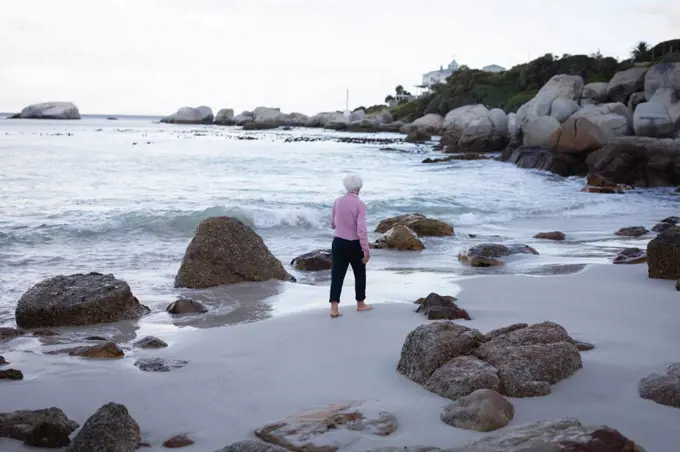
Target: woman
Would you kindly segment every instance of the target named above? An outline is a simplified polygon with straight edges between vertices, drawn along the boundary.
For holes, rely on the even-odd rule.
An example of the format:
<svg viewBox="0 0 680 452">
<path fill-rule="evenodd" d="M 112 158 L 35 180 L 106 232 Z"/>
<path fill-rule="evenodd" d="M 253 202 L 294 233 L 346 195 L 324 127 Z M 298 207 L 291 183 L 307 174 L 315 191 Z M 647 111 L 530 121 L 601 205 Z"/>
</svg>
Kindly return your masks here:
<svg viewBox="0 0 680 452">
<path fill-rule="evenodd" d="M 349 265 L 351 265 L 355 278 L 355 292 L 358 311 L 366 311 L 373 308 L 365 303 L 366 273 L 366 264 L 370 257 L 366 224 L 366 206 L 358 197 L 363 184 L 360 175 L 350 174 L 344 177 L 343 183 L 347 193 L 336 200 L 333 205 L 331 226 L 335 230 L 335 234 L 332 245 L 332 278 L 330 291 L 331 317 L 340 317 L 339 307 L 340 297 L 345 276 Z"/>
</svg>

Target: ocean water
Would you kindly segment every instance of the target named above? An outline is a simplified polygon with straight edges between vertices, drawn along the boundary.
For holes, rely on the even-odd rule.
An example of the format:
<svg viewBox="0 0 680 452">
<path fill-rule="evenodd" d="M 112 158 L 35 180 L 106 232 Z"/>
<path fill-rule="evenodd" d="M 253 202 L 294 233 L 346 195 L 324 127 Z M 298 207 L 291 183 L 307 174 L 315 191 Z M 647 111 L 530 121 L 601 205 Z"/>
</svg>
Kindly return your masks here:
<svg viewBox="0 0 680 452">
<path fill-rule="evenodd" d="M 329 273 L 301 274 L 289 268 L 292 257 L 331 244 L 330 211 L 334 198 L 342 193 L 342 176 L 347 172 L 359 172 L 364 178 L 362 196 L 368 207 L 369 229 L 388 216 L 417 212 L 451 222 L 457 231 L 455 237 L 425 239 L 426 251 L 415 253 L 374 250 L 369 267 L 368 300 L 376 302 L 410 302 L 433 291 L 453 289 L 458 278 L 483 276 L 490 279 L 497 273 L 542 274 L 577 271 L 582 264 L 607 263 L 620 247 L 646 245 L 653 235 L 635 239 L 620 238 L 612 234 L 620 227 L 642 225 L 649 229 L 664 217 L 677 213 L 679 195 L 670 190 L 633 191 L 620 196 L 581 193 L 583 178 L 563 178 L 494 161 L 463 161 L 440 164 L 421 164 L 422 159 L 438 154 L 428 146 L 403 143 L 399 134 L 361 135 L 309 130 L 244 132 L 232 127 L 164 125 L 147 118 L 126 118 L 111 122 L 103 116 L 68 122 L 50 121 L 0 120 L 0 324 L 12 325 L 16 301 L 29 287 L 45 278 L 61 274 L 96 271 L 126 279 L 136 296 L 155 311 L 145 322 L 171 323 L 163 309 L 179 295 L 191 295 L 212 307 L 207 324 L 254 319 L 325 304 Z M 234 215 L 255 228 L 272 251 L 299 280 L 299 284 L 247 284 L 199 292 L 173 289 L 173 279 L 198 222 L 215 215 Z M 499 270 L 472 269 L 462 266 L 455 257 L 461 249 L 487 241 L 533 245 L 541 255 L 513 257 Z M 535 233 L 554 230 L 564 231 L 569 239 L 561 244 L 531 239 Z M 347 137 L 398 140 L 394 144 L 342 142 Z M 351 279 L 348 275 L 343 301 L 352 301 Z"/>
</svg>

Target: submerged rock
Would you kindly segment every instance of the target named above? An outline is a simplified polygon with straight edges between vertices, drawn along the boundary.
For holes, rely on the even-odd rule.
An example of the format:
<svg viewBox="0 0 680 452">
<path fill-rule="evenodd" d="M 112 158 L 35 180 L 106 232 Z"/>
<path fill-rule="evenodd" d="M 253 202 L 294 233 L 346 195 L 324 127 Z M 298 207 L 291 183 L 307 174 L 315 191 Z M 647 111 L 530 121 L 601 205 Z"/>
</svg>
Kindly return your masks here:
<svg viewBox="0 0 680 452">
<path fill-rule="evenodd" d="M 315 271 L 330 270 L 332 267 L 332 251 L 328 249 L 326 250 L 316 250 L 302 255 L 295 258 L 291 261 L 291 265 L 299 271 Z"/>
<path fill-rule="evenodd" d="M 0 370 L 0 380 L 23 380 L 23 374 L 20 370 L 14 369 L 3 369 L 5 370 Z"/>
<path fill-rule="evenodd" d="M 126 282 L 117 279 L 111 274 L 90 273 L 56 277 L 45 280 L 29 289 L 18 301 L 16 309 L 16 323 L 23 328 L 70 326 L 104 323 L 136 319 L 150 311 L 148 307 L 141 305 Z"/>
<path fill-rule="evenodd" d="M 626 227 L 622 228 L 615 232 L 615 235 L 626 237 L 639 237 L 645 235 L 650 232 L 643 226 L 634 226 L 632 227 Z"/>
<path fill-rule="evenodd" d="M 266 442 L 280 446 L 292 451 L 335 451 L 351 445 L 360 437 L 365 435 L 388 436 L 397 430 L 398 426 L 396 416 L 386 411 L 371 410 L 360 403 L 348 403 L 346 404 L 332 405 L 323 409 L 307 411 L 276 423 L 265 426 L 256 430 L 255 435 Z M 344 435 L 338 435 L 338 430 L 345 430 Z"/>
<path fill-rule="evenodd" d="M 445 423 L 454 427 L 482 432 L 489 432 L 506 426 L 514 416 L 514 408 L 512 404 L 496 391 L 489 389 L 479 389 L 471 394 L 457 400 L 453 403 L 448 405 L 442 410 L 441 419 Z"/>
<path fill-rule="evenodd" d="M 566 418 L 558 421 L 542 421 L 530 424 L 507 428 L 496 434 L 481 439 L 465 446 L 449 449 L 448 452 L 591 452 L 644 452 L 644 449 L 615 430 L 606 426 L 585 426 L 576 419 L 572 418 Z"/>
<path fill-rule="evenodd" d="M 18 337 L 25 336 L 27 332 L 21 329 L 6 327 L 0 327 L 0 341 L 10 341 Z"/>
<path fill-rule="evenodd" d="M 185 435 L 178 435 L 170 438 L 164 442 L 163 441 L 163 446 L 167 448 L 180 448 L 187 447 L 195 443 L 189 438 Z"/>
<path fill-rule="evenodd" d="M 639 248 L 626 248 L 622 250 L 614 257 L 612 262 L 615 264 L 639 264 L 647 262 L 647 256 L 646 251 Z"/>
<path fill-rule="evenodd" d="M 680 223 L 680 218 L 676 217 L 669 217 L 663 220 L 652 228 L 652 231 L 657 232 L 657 233 L 662 232 L 667 229 Z"/>
<path fill-rule="evenodd" d="M 275 279 L 286 281 L 294 281 L 293 277 L 286 272 L 282 264 L 269 250 L 260 236 L 235 217 L 213 217 L 200 222 L 195 235 L 188 247 L 175 281 L 175 287 L 205 288 L 248 281 L 264 281 Z"/>
<path fill-rule="evenodd" d="M 208 310 L 202 303 L 188 299 L 179 299 L 167 306 L 166 311 L 171 314 L 176 315 L 196 313 L 204 313 L 208 311 Z"/>
<path fill-rule="evenodd" d="M 143 371 L 148 372 L 168 372 L 174 369 L 178 369 L 183 367 L 189 362 L 182 360 L 168 360 L 160 358 L 142 358 L 135 361 L 134 365 Z"/>
<path fill-rule="evenodd" d="M 380 249 L 387 248 L 402 251 L 417 251 L 425 249 L 424 245 L 415 232 L 405 225 L 396 225 L 375 241 L 374 247 Z"/>
<path fill-rule="evenodd" d="M 642 379 L 639 384 L 639 393 L 642 398 L 650 400 L 663 405 L 680 408 L 680 363 L 676 363 L 667 367 L 664 374 L 655 373 Z"/>
<path fill-rule="evenodd" d="M 520 244 L 507 246 L 495 243 L 487 243 L 474 246 L 459 253 L 458 258 L 460 261 L 473 267 L 483 267 L 500 266 L 504 264 L 501 258 L 516 254 L 529 254 L 538 255 L 539 253 L 533 248 L 527 245 Z"/>
<path fill-rule="evenodd" d="M 21 441 L 29 447 L 44 448 L 61 448 L 67 446 L 70 442 L 70 434 L 79 427 L 78 423 L 69 419 L 60 408 L 52 407 L 47 409 L 33 410 L 22 410 L 9 413 L 0 413 L 0 436 Z"/>
<path fill-rule="evenodd" d="M 125 355 L 123 350 L 119 346 L 114 343 L 106 341 L 102 343 L 90 346 L 85 346 L 62 349 L 48 352 L 46 354 L 54 355 L 67 353 L 71 356 L 78 356 L 87 358 L 108 359 L 122 358 Z"/>
<path fill-rule="evenodd" d="M 451 320 L 460 319 L 471 320 L 469 314 L 463 309 L 458 307 L 455 302 L 457 299 L 451 296 L 441 296 L 435 293 L 431 293 L 421 302 L 416 312 L 421 312 L 427 316 L 428 320 Z"/>
<path fill-rule="evenodd" d="M 141 339 L 134 343 L 135 347 L 147 349 L 155 349 L 164 348 L 168 346 L 166 342 L 153 336 L 148 336 Z"/>
<path fill-rule="evenodd" d="M 141 442 L 140 428 L 136 421 L 132 418 L 124 405 L 111 402 L 103 406 L 87 420 L 75 437 L 66 452 L 88 452 L 101 451 L 136 452 Z"/>
<path fill-rule="evenodd" d="M 400 225 L 407 226 L 419 236 L 424 237 L 442 237 L 454 235 L 454 228 L 448 223 L 437 219 L 429 218 L 421 214 L 412 214 L 402 215 L 385 219 L 380 222 L 374 232 L 385 233 L 395 226 Z"/>
<path fill-rule="evenodd" d="M 674 226 L 661 232 L 653 239 L 649 242 L 647 247 L 648 267 L 648 274 L 649 278 L 664 279 L 680 279 L 680 227 Z"/>
<path fill-rule="evenodd" d="M 564 233 L 559 231 L 555 231 L 551 232 L 544 232 L 536 234 L 533 238 L 538 239 L 550 240 L 557 241 L 563 241 L 567 238 L 566 237 Z"/>
<path fill-rule="evenodd" d="M 551 322 L 543 322 L 496 336 L 473 351 L 473 355 L 488 362 L 498 369 L 502 384 L 502 394 L 512 397 L 531 397 L 551 394 L 551 385 L 568 377 L 582 367 L 582 363 L 579 351 L 574 342 L 563 327 Z"/>
</svg>

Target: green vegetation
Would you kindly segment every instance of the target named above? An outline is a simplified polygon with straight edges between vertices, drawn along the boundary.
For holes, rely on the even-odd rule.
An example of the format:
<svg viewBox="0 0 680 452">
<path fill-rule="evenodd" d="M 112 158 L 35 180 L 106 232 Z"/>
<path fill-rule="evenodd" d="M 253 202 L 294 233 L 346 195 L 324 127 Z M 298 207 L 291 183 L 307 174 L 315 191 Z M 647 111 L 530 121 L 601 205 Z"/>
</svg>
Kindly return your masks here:
<svg viewBox="0 0 680 452">
<path fill-rule="evenodd" d="M 509 113 L 515 111 L 534 96 L 542 86 L 557 74 L 581 75 L 586 83 L 599 82 L 608 82 L 617 72 L 639 64 L 651 64 L 680 61 L 680 40 L 662 42 L 651 48 L 644 42 L 638 43 L 631 51 L 632 58 L 619 63 L 615 58 L 602 56 L 599 51 L 591 55 L 562 55 L 561 57 L 548 54 L 500 73 L 485 72 L 463 66 L 450 77 L 445 84 L 438 84 L 431 87 L 431 93 L 407 103 L 401 104 L 392 109 L 393 118 L 405 121 L 412 121 L 426 114 L 435 113 L 444 115 L 453 109 L 466 105 L 481 103 L 490 108 L 500 108 Z M 400 85 L 396 89 L 397 94 L 404 89 Z"/>
</svg>

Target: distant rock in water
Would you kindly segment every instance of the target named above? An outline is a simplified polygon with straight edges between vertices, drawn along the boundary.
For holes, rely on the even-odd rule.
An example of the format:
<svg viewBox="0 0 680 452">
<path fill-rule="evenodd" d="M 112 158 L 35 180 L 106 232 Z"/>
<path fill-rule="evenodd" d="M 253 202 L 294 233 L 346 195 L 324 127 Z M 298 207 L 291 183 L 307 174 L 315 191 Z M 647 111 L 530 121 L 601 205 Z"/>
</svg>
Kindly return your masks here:
<svg viewBox="0 0 680 452">
<path fill-rule="evenodd" d="M 25 107 L 20 114 L 12 116 L 11 119 L 45 119 L 68 120 L 77 120 L 81 118 L 78 108 L 73 103 L 67 102 L 48 102 L 44 103 L 36 104 Z"/>
<path fill-rule="evenodd" d="M 419 251 L 425 249 L 424 245 L 415 232 L 407 226 L 402 224 L 398 224 L 389 230 L 376 240 L 376 242 L 372 246 L 379 249 L 392 249 L 402 251 Z"/>
<path fill-rule="evenodd" d="M 538 239 L 558 241 L 563 241 L 567 238 L 566 237 L 564 233 L 560 231 L 554 231 L 550 232 L 544 232 L 536 234 L 533 238 Z"/>
<path fill-rule="evenodd" d="M 215 125 L 219 125 L 228 126 L 235 125 L 234 114 L 234 109 L 222 109 L 218 111 L 218 112 L 214 120 Z"/>
<path fill-rule="evenodd" d="M 198 226 L 194 237 L 188 247 L 175 281 L 175 287 L 198 288 L 205 288 L 250 281 L 264 281 L 275 279 L 286 281 L 294 281 L 293 277 L 286 272 L 281 262 L 269 250 L 260 236 L 235 217 L 213 217 L 202 221 Z"/>
<path fill-rule="evenodd" d="M 647 256 L 646 251 L 639 248 L 626 248 L 622 250 L 613 258 L 612 262 L 615 264 L 639 264 L 647 262 Z"/>
<path fill-rule="evenodd" d="M 315 271 L 328 270 L 332 268 L 332 254 L 331 250 L 316 250 L 297 257 L 292 260 L 291 265 L 299 271 Z"/>
<path fill-rule="evenodd" d="M 160 120 L 161 123 L 180 124 L 212 124 L 214 118 L 213 113 L 211 108 L 206 106 L 201 106 L 196 108 L 188 107 L 183 107 L 173 114 L 165 117 Z"/>
<path fill-rule="evenodd" d="M 507 246 L 495 243 L 486 243 L 474 246 L 459 253 L 458 258 L 460 261 L 473 267 L 491 267 L 504 265 L 502 258 L 516 254 L 527 254 L 538 255 L 539 253 L 533 248 L 527 245 L 518 244 Z"/>
<path fill-rule="evenodd" d="M 441 220 L 430 218 L 418 213 L 414 213 L 388 218 L 381 221 L 376 228 L 374 232 L 385 233 L 395 226 L 400 225 L 406 226 L 415 232 L 418 236 L 427 237 L 441 237 L 454 235 L 454 228 L 449 224 Z"/>
<path fill-rule="evenodd" d="M 201 303 L 188 299 L 179 299 L 172 303 L 167 307 L 166 311 L 171 314 L 175 314 L 204 313 L 209 310 Z"/>
<path fill-rule="evenodd" d="M 105 275 L 98 273 L 90 273 L 55 277 L 45 280 L 29 289 L 18 301 L 15 314 L 17 325 L 23 328 L 39 328 L 96 324 L 136 319 L 150 311 L 148 307 L 142 305 L 132 293 L 128 284 L 124 281 L 116 279 L 113 275 Z"/>
</svg>

